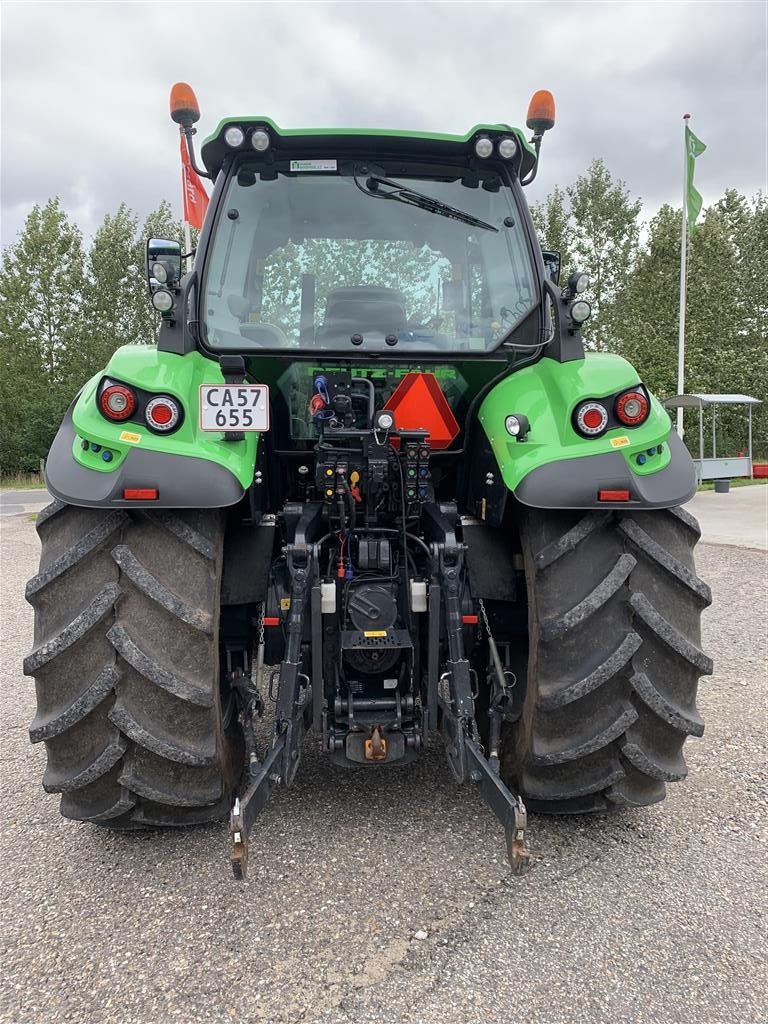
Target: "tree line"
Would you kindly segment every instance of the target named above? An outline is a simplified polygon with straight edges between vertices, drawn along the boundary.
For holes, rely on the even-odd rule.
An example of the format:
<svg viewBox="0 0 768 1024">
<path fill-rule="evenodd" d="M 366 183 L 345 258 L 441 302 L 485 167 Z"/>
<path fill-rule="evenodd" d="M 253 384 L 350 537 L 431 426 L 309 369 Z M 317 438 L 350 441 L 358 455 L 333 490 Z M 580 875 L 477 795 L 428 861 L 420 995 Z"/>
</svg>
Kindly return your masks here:
<svg viewBox="0 0 768 1024">
<path fill-rule="evenodd" d="M 73 396 L 121 344 L 154 344 L 159 319 L 146 298 L 144 251 L 146 237 L 176 238 L 183 244 L 182 227 L 165 201 L 143 222 L 124 204 L 104 219 L 88 246 L 56 197 L 32 209 L 16 241 L 3 251 L 0 278 L 0 468 L 5 473 L 37 469 Z M 593 316 L 583 329 L 587 348 L 621 353 L 635 365 L 648 387 L 660 397 L 676 393 L 681 210 L 665 205 L 646 223 L 640 199 L 633 198 L 623 182 L 614 178 L 599 159 L 569 186 L 557 188 L 531 211 L 544 247 L 561 251 L 563 283 L 574 268 L 590 273 Z M 768 455 L 768 269 L 768 202 L 762 193 L 751 200 L 730 189 L 701 218 L 690 241 L 686 343 L 686 391 L 691 392 L 745 392 L 765 401 L 754 413 L 755 453 Z M 719 412 L 720 454 L 736 454 L 747 443 L 744 411 Z M 698 442 L 698 427 L 688 412 L 685 427 Z"/>
</svg>

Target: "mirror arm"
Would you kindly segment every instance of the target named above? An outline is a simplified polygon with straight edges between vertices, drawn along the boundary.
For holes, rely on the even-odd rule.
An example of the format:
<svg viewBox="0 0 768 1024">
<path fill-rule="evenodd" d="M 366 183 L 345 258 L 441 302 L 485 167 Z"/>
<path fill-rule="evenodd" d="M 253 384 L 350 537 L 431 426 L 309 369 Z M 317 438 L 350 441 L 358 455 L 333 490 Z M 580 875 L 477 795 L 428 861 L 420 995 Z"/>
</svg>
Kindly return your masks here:
<svg viewBox="0 0 768 1024">
<path fill-rule="evenodd" d="M 579 325 L 573 323 L 569 315 L 569 303 L 560 288 L 555 285 L 551 280 L 545 278 L 543 282 L 544 292 L 551 300 L 555 319 L 554 334 L 547 355 L 559 362 L 566 362 L 583 359 L 585 354 Z"/>
<path fill-rule="evenodd" d="M 185 135 L 187 142 L 187 148 L 191 166 L 196 173 L 201 177 L 207 178 L 209 180 L 213 180 L 211 175 L 206 171 L 202 169 L 197 165 L 192 136 L 196 133 L 196 129 L 191 125 L 180 126 L 180 130 Z"/>
<path fill-rule="evenodd" d="M 536 176 L 538 170 L 539 162 L 540 150 L 543 137 L 543 134 L 534 134 L 531 141 L 534 146 L 536 159 L 533 167 L 529 174 L 526 178 L 521 180 L 520 184 L 524 187 L 532 183 Z"/>
</svg>

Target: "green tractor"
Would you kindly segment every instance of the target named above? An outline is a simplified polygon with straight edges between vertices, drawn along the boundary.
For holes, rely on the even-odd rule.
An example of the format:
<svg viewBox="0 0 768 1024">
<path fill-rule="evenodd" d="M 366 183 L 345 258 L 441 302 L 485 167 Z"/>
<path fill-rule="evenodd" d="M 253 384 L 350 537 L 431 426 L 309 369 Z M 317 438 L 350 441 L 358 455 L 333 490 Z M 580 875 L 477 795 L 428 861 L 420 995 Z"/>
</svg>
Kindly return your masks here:
<svg viewBox="0 0 768 1024">
<path fill-rule="evenodd" d="M 203 144 L 198 168 L 192 142 L 200 112 L 189 86 L 174 86 L 171 108 L 196 171 L 215 183 L 195 254 L 171 240 L 149 239 L 146 271 L 152 302 L 163 315 L 156 347 L 120 347 L 73 400 L 53 443 L 45 472 L 55 501 L 38 517 L 42 565 L 26 591 L 35 611 L 35 646 L 24 667 L 36 680 L 38 709 L 30 739 L 47 744 L 44 790 L 60 793 L 62 815 L 116 829 L 190 825 L 230 816 L 233 870 L 244 875 L 251 827 L 276 787 L 293 783 L 307 733 L 333 763 L 363 770 L 410 763 L 439 732 L 454 779 L 474 783 L 504 828 L 512 870 L 526 871 L 526 811 L 569 814 L 649 805 L 664 798 L 666 783 L 684 778 L 683 741 L 704 731 L 695 703 L 698 678 L 713 668 L 700 649 L 700 615 L 711 593 L 693 571 L 698 525 L 680 506 L 695 493 L 694 467 L 668 416 L 629 363 L 614 354 L 585 353 L 580 329 L 590 312 L 583 273 L 559 285 L 559 254 L 541 250 L 522 190 L 535 177 L 543 134 L 555 124 L 552 96 L 537 92 L 527 115 L 533 139 L 506 125 L 479 125 L 464 135 L 341 129 L 283 130 L 267 117 L 228 117 Z"/>
</svg>

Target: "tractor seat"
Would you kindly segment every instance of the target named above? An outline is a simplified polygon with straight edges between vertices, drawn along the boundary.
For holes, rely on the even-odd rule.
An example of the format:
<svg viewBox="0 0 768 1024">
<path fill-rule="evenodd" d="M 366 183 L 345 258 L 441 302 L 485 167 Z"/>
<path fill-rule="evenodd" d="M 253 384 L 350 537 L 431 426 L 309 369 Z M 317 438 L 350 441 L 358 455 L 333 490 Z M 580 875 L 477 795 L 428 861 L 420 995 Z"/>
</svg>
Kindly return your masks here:
<svg viewBox="0 0 768 1024">
<path fill-rule="evenodd" d="M 397 333 L 405 329 L 407 321 L 404 294 L 394 289 L 368 285 L 355 287 L 338 288 L 330 292 L 327 297 L 323 324 L 316 330 L 316 343 L 332 340 L 338 340 L 356 333 L 376 332 L 384 334 Z"/>
</svg>

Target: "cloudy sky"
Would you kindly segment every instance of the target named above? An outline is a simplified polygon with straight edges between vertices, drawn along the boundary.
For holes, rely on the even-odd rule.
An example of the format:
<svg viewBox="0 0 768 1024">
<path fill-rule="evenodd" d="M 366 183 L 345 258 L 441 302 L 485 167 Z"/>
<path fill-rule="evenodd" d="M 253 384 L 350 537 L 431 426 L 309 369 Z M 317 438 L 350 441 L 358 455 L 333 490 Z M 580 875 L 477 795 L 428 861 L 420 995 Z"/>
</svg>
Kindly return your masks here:
<svg viewBox="0 0 768 1024">
<path fill-rule="evenodd" d="M 716 2 L 469 2 L 235 3 L 155 2 L 37 3 L 4 1 L 2 8 L 2 241 L 12 242 L 32 205 L 56 194 L 87 236 L 123 200 L 142 216 L 166 197 L 180 210 L 177 134 L 168 117 L 168 87 L 179 79 L 194 85 L 201 107 L 200 137 L 205 137 L 225 115 L 264 114 L 285 126 L 367 126 L 463 132 L 480 121 L 522 124 L 531 92 L 544 86 L 555 93 L 559 122 L 545 140 L 542 169 L 528 199 L 541 198 L 556 183 L 567 184 L 598 155 L 652 211 L 665 201 L 679 202 L 681 187 L 681 115 L 691 111 L 693 129 L 709 148 L 697 163 L 696 180 L 707 204 L 731 186 L 748 195 L 766 187 L 767 0 Z"/>
</svg>

